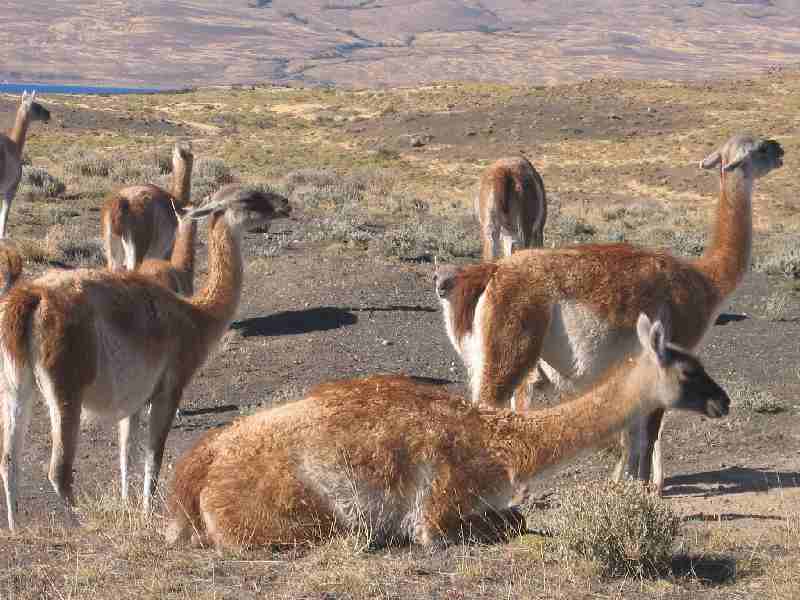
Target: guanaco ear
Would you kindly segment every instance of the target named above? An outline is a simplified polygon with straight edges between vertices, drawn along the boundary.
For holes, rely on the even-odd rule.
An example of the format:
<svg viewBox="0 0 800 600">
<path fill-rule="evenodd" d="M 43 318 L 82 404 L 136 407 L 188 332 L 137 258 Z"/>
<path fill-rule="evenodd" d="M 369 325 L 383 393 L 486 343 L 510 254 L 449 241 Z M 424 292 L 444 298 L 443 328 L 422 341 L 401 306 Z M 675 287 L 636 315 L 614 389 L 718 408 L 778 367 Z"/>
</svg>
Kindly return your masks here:
<svg viewBox="0 0 800 600">
<path fill-rule="evenodd" d="M 723 169 L 726 173 L 732 171 L 739 167 L 744 161 L 748 159 L 756 148 L 752 143 L 747 143 L 745 144 L 740 144 L 736 146 L 736 151 L 730 158 L 726 164 L 723 164 Z"/>
<path fill-rule="evenodd" d="M 200 220 L 204 218 L 217 211 L 219 207 L 214 205 L 210 206 L 204 206 L 187 210 L 185 216 L 191 219 L 196 220 Z"/>
<path fill-rule="evenodd" d="M 652 324 L 648 316 L 642 312 L 639 316 L 637 322 L 637 334 L 641 345 L 643 349 L 649 349 L 649 341 L 650 331 Z"/>
<path fill-rule="evenodd" d="M 645 313 L 641 313 L 637 322 L 637 332 L 640 343 L 645 351 L 650 352 L 655 356 L 660 365 L 664 365 L 668 358 L 668 354 L 666 344 L 666 330 L 661 320 L 651 321 Z"/>
<path fill-rule="evenodd" d="M 174 200 L 171 200 L 171 204 L 176 217 L 179 222 L 186 217 L 189 212 L 188 208 L 176 206 Z"/>
<path fill-rule="evenodd" d="M 700 167 L 703 169 L 710 169 L 715 168 L 721 163 L 722 159 L 719 151 L 715 151 L 710 154 L 700 162 Z"/>
<path fill-rule="evenodd" d="M 33 101 L 35 100 L 37 92 L 35 91 L 37 90 L 33 90 L 30 95 L 30 100 Z"/>
</svg>

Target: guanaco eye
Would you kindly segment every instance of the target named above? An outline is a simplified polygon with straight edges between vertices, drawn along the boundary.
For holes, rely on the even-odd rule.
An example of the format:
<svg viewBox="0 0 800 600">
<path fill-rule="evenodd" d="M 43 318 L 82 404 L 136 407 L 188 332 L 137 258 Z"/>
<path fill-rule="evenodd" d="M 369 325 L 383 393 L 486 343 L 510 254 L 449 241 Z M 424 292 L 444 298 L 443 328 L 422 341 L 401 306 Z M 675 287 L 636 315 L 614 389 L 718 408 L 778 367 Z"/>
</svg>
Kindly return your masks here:
<svg viewBox="0 0 800 600">
<path fill-rule="evenodd" d="M 696 377 L 699 375 L 699 371 L 695 368 L 690 367 L 682 370 L 682 375 L 684 379 L 691 379 Z"/>
</svg>

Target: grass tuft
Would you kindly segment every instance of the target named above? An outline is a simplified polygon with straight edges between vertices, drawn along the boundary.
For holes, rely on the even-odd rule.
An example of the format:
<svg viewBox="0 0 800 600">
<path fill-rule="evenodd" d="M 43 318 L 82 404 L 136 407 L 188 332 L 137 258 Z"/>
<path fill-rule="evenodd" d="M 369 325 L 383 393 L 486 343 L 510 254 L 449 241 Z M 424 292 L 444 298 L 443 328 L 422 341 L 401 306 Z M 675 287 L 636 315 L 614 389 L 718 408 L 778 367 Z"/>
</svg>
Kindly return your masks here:
<svg viewBox="0 0 800 600">
<path fill-rule="evenodd" d="M 233 183 L 236 179 L 234 172 L 223 160 L 214 158 L 205 158 L 195 161 L 192 172 L 192 196 L 198 202 L 210 195 L 226 184 Z"/>
<path fill-rule="evenodd" d="M 679 530 L 679 519 L 662 499 L 651 494 L 638 481 L 612 482 L 595 482 L 567 491 L 561 496 L 561 505 L 553 525 L 559 533 L 558 541 L 562 554 L 574 555 L 596 562 L 604 576 L 652 576 L 666 573 L 670 570 L 674 542 Z"/>
<path fill-rule="evenodd" d="M 62 197 L 66 189 L 64 182 L 51 175 L 42 168 L 33 166 L 24 166 L 19 188 L 22 195 L 29 198 L 43 198 Z"/>
<path fill-rule="evenodd" d="M 61 225 L 53 225 L 47 232 L 44 243 L 45 250 L 50 260 L 76 266 L 87 267 L 101 267 L 105 262 L 104 250 L 99 238 L 87 238 L 82 234 L 77 226 Z"/>
<path fill-rule="evenodd" d="M 786 408 L 769 390 L 757 389 L 753 385 L 742 383 L 734 383 L 725 387 L 729 390 L 732 401 L 737 409 L 749 412 L 761 414 L 777 414 L 783 412 Z"/>
<path fill-rule="evenodd" d="M 781 251 L 771 254 L 756 262 L 756 269 L 771 275 L 778 275 L 793 279 L 800 279 L 800 247 L 793 245 L 789 245 Z"/>
</svg>

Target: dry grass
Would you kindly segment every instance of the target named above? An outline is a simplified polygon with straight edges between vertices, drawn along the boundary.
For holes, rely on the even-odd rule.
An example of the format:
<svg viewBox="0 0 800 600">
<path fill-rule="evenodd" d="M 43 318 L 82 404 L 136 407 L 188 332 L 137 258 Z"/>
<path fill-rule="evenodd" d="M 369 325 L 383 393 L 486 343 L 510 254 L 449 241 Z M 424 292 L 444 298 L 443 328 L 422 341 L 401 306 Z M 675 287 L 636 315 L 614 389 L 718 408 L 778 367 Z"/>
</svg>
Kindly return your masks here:
<svg viewBox="0 0 800 600">
<path fill-rule="evenodd" d="M 569 598 L 615 594 L 619 597 L 693 597 L 700 592 L 727 599 L 749 590 L 764 590 L 769 598 L 787 597 L 800 581 L 799 515 L 794 513 L 769 536 L 750 537 L 726 521 L 688 522 L 681 528 L 687 531 L 673 540 L 678 524 L 662 502 L 630 488 L 621 494 L 619 488 L 609 496 L 592 489 L 563 495 L 563 502 L 576 502 L 558 509 L 549 521 L 563 529 L 553 538 L 525 534 L 508 543 L 491 545 L 459 544 L 435 551 L 405 546 L 371 550 L 362 533 L 332 539 L 318 546 L 219 553 L 205 548 L 165 548 L 161 532 L 165 522 L 158 514 L 145 518 L 136 502 L 126 503 L 107 488 L 80 497 L 77 509 L 80 528 L 64 528 L 58 512 L 46 522 L 11 535 L 0 530 L 0 594 L 16 599 L 101 597 L 106 598 L 338 598 L 359 599 L 390 598 Z M 580 530 L 596 543 L 606 538 L 608 545 L 596 544 L 592 561 L 563 552 Z M 597 566 L 596 560 L 614 560 L 628 576 L 610 579 Z M 642 570 L 650 570 L 646 552 L 657 552 L 662 578 L 641 578 Z M 658 543 L 644 536 L 644 525 L 662 527 Z M 579 525 L 565 517 L 571 513 Z"/>
<path fill-rule="evenodd" d="M 330 246 L 384 260 L 474 259 L 479 252 L 471 201 L 477 176 L 491 159 L 524 150 L 543 174 L 551 203 L 544 241 L 548 246 L 609 240 L 668 247 L 689 257 L 702 252 L 717 189 L 712 176 L 691 167 L 715 144 L 740 128 L 778 136 L 787 150 L 787 167 L 757 183 L 755 267 L 789 283 L 796 278 L 798 219 L 792 175 L 800 138 L 789 126 L 799 107 L 800 77 L 790 76 L 777 82 L 767 78 L 761 86 L 739 88 L 735 119 L 729 119 L 731 90 L 725 87 L 651 83 L 596 82 L 554 89 L 452 84 L 409 90 L 353 92 L 307 89 L 201 90 L 188 94 L 145 97 L 52 98 L 50 109 L 91 107 L 138 122 L 165 116 L 190 128 L 196 157 L 193 197 L 196 201 L 230 180 L 269 186 L 291 197 L 297 216 L 288 234 L 276 229 L 249 246 L 255 257 L 271 259 L 298 244 Z M 605 531 L 626 513 L 625 526 L 642 524 L 638 517 L 662 515 L 659 542 L 645 562 L 631 562 L 635 576 L 607 579 L 592 561 L 563 552 L 570 539 L 524 535 L 505 543 L 485 546 L 467 541 L 432 553 L 412 546 L 371 550 L 368 531 L 314 547 L 220 555 L 209 549 L 168 549 L 162 543 L 163 517 L 147 520 L 106 489 L 81 498 L 79 530 L 62 527 L 60 515 L 35 515 L 35 525 L 14 535 L 0 530 L 0 597 L 19 598 L 498 598 L 650 597 L 789 598 L 800 588 L 800 518 L 792 504 L 780 505 L 780 489 L 766 496 L 786 518 L 759 529 L 752 519 L 685 522 L 665 558 L 671 516 L 643 500 L 602 500 L 599 485 L 571 501 L 563 490 L 564 509 L 576 511 L 575 527 L 607 507 Z M 48 192 L 35 199 L 20 196 L 12 211 L 10 229 L 33 271 L 54 260 L 74 266 L 103 264 L 97 233 L 98 210 L 103 194 L 123 183 L 169 182 L 169 152 L 177 134 L 121 128 L 114 123 L 86 129 L 42 128 L 26 147 L 33 164 L 67 185 L 59 202 L 39 202 Z M 677 107 L 683 121 L 665 125 L 658 134 L 642 128 L 637 134 L 583 135 L 547 130 L 549 115 L 533 115 L 537 122 L 528 139 L 506 144 L 498 133 L 493 143 L 484 133 L 486 121 L 514 102 L 530 101 L 533 106 L 555 95 L 564 101 L 618 95 L 624 120 L 639 119 L 627 106 Z M 353 129 L 385 114 L 385 126 L 427 113 L 457 115 L 474 110 L 476 136 L 415 149 L 395 144 L 397 136 Z M 732 393 L 736 409 L 748 419 L 788 418 L 765 415 L 787 405 L 774 394 L 740 384 Z M 648 556 L 642 529 L 631 529 L 627 541 L 615 541 L 616 564 Z M 766 319 L 791 318 L 797 291 L 781 287 L 765 304 Z M 672 572 L 652 580 L 638 577 L 650 564 L 662 566 L 671 561 Z M 561 531 L 554 510 L 527 514 Z M 763 112 L 762 92 L 778 87 L 769 113 Z M 673 498 L 668 506 L 680 511 L 685 499 Z M 289 388 L 287 400 L 303 391 Z"/>
<path fill-rule="evenodd" d="M 74 266 L 89 267 L 100 267 L 106 262 L 102 243 L 99 238 L 84 238 L 81 230 L 75 225 L 53 225 L 48 229 L 44 242 L 45 250 L 48 258 L 52 261 Z"/>
<path fill-rule="evenodd" d="M 674 543 L 679 530 L 679 519 L 665 502 L 651 493 L 638 482 L 604 482 L 570 490 L 561 496 L 561 506 L 554 523 L 560 545 L 565 556 L 571 553 L 596 563 L 605 576 L 655 576 L 668 572 L 671 566 Z"/>
<path fill-rule="evenodd" d="M 66 190 L 66 186 L 64 182 L 53 176 L 43 169 L 35 166 L 24 166 L 18 190 L 20 196 L 31 200 L 52 198 L 62 196 Z"/>
<path fill-rule="evenodd" d="M 740 411 L 745 411 L 745 413 L 774 414 L 784 412 L 786 409 L 784 402 L 779 399 L 770 391 L 756 386 L 752 384 L 737 379 L 725 383 L 725 388 L 728 392 L 733 404 L 733 410 Z"/>
</svg>

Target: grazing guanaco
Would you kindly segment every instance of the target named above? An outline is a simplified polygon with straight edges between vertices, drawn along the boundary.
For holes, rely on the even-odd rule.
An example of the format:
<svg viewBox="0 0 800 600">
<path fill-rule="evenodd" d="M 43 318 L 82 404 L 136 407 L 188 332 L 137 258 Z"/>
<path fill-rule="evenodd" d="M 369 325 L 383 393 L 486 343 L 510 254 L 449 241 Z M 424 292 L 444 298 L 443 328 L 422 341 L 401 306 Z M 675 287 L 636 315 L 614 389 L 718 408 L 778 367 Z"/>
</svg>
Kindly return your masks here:
<svg viewBox="0 0 800 600">
<path fill-rule="evenodd" d="M 483 260 L 491 260 L 504 256 L 510 256 L 512 252 L 525 248 L 543 246 L 543 233 L 547 212 L 546 194 L 542 178 L 529 161 L 525 157 L 502 158 L 488 167 L 481 176 L 479 190 L 475 204 L 475 211 L 480 222 Z"/>
<path fill-rule="evenodd" d="M 31 123 L 37 121 L 47 122 L 51 119 L 49 111 L 36 101 L 36 92 L 29 93 L 24 90 L 16 116 L 14 127 L 6 134 L 0 134 L 0 239 L 5 238 L 9 212 L 21 178 L 22 170 L 23 151 L 28 129 Z"/>
<path fill-rule="evenodd" d="M 776 141 L 736 135 L 702 162 L 704 168 L 720 167 L 721 188 L 713 239 L 701 257 L 693 261 L 679 259 L 666 252 L 621 244 L 595 244 L 555 249 L 526 250 L 492 263 L 438 270 L 435 287 L 442 304 L 448 336 L 470 372 L 473 402 L 492 407 L 504 406 L 516 391 L 526 393 L 522 382 L 540 358 L 548 365 L 547 377 L 557 388 L 583 390 L 607 368 L 636 347 L 636 320 L 639 313 L 653 314 L 663 304 L 672 323 L 675 342 L 690 349 L 698 348 L 726 300 L 736 288 L 750 265 L 752 234 L 752 191 L 754 180 L 782 166 L 784 151 Z M 657 491 L 663 488 L 659 435 L 664 411 L 659 409 L 632 425 L 626 436 L 627 452 L 615 471 L 649 480 L 651 473 Z"/>
<path fill-rule="evenodd" d="M 2 278 L 2 283 L 0 283 L 0 297 L 4 296 L 20 277 L 22 272 L 22 258 L 20 253 L 15 244 L 5 239 L 0 241 L 0 278 Z"/>
<path fill-rule="evenodd" d="M 189 202 L 191 175 L 194 158 L 189 143 L 181 142 L 174 146 L 172 158 L 173 164 L 173 180 L 171 193 L 153 184 L 125 187 L 111 194 L 105 201 L 101 211 L 101 229 L 105 245 L 108 268 L 112 270 L 134 270 L 145 258 L 168 259 L 173 247 L 177 222 L 173 205 L 183 209 Z"/>
<path fill-rule="evenodd" d="M 436 386 L 419 383 L 407 377 L 381 376 L 322 384 L 304 399 L 243 418 L 226 429 L 209 433 L 178 461 L 168 500 L 171 518 L 167 531 L 168 543 L 207 540 L 219 547 L 307 543 L 361 528 L 369 531 L 375 544 L 410 542 L 427 545 L 460 540 L 463 525 L 511 513 L 510 506 L 521 501 L 532 479 L 545 470 L 599 444 L 621 429 L 634 413 L 659 407 L 688 410 L 716 418 L 728 413 L 730 400 L 693 355 L 667 342 L 664 326 L 641 314 L 637 327 L 642 349 L 638 357 L 622 360 L 591 392 L 553 408 L 524 412 L 480 410 Z"/>
<path fill-rule="evenodd" d="M 52 428 L 52 449 L 49 478 L 57 494 L 69 507 L 73 500 L 73 470 L 82 411 L 119 422 L 122 495 L 128 497 L 128 463 L 140 413 L 149 405 L 143 493 L 144 509 L 149 509 L 161 465 L 165 442 L 184 388 L 228 328 L 240 301 L 243 278 L 243 262 L 240 248 L 242 231 L 262 226 L 291 212 L 287 200 L 280 195 L 229 185 L 219 191 L 203 206 L 189 210 L 188 219 L 209 218 L 209 272 L 205 286 L 190 298 L 180 297 L 138 272 L 81 269 L 72 271 L 51 271 L 32 281 L 20 282 L 0 301 L 0 353 L 3 363 L 0 390 L 2 394 L 3 453 L 0 459 L 0 470 L 5 488 L 9 528 L 14 529 L 16 523 L 18 474 L 23 441 L 34 395 L 41 395 L 49 408 Z"/>
</svg>

